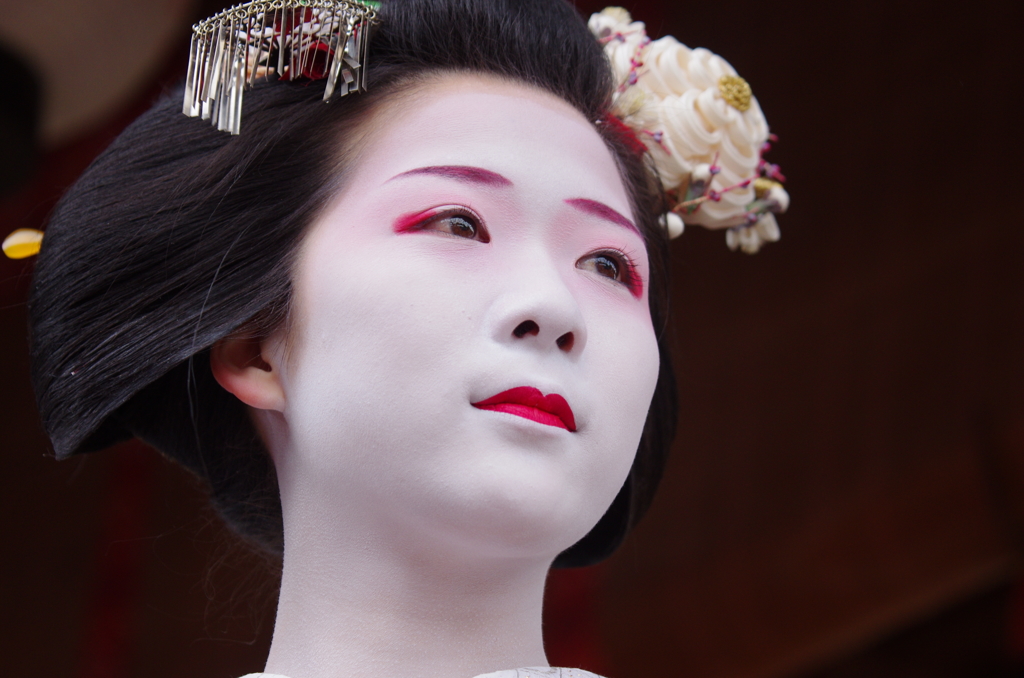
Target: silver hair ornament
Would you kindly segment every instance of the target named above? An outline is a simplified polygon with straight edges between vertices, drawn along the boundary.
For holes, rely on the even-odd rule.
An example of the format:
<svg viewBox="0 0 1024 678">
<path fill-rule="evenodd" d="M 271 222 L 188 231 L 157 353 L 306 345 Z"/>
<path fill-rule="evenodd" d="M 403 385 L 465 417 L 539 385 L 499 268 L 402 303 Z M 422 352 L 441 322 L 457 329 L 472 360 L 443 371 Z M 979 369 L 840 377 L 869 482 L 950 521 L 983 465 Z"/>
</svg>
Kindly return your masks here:
<svg viewBox="0 0 1024 678">
<path fill-rule="evenodd" d="M 365 89 L 365 74 L 369 42 L 368 33 L 376 21 L 379 3 L 365 0 L 254 0 L 227 9 L 193 26 L 183 105 L 183 114 L 211 121 L 217 129 L 236 135 L 240 130 L 243 92 L 254 87 L 258 78 L 281 80 L 310 79 L 327 79 L 323 101 Z"/>
</svg>

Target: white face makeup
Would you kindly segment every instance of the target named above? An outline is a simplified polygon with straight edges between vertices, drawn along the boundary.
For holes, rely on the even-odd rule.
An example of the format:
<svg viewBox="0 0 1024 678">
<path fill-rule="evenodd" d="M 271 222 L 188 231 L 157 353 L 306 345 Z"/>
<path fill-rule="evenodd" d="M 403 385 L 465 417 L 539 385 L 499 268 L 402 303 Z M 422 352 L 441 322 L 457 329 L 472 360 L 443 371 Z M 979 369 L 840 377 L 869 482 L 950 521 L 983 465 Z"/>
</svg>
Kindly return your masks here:
<svg viewBox="0 0 1024 678">
<path fill-rule="evenodd" d="M 545 92 L 480 76 L 448 76 L 378 115 L 388 121 L 374 132 L 348 186 L 307 233 L 296 268 L 292 322 L 274 360 L 285 397 L 283 416 L 262 419 L 279 471 L 287 539 L 294 520 L 314 520 L 350 543 L 387 543 L 416 554 L 423 549 L 483 557 L 552 557 L 584 535 L 600 518 L 624 482 L 637 446 L 658 375 L 658 352 L 647 301 L 649 269 L 644 242 L 632 226 L 630 206 L 612 156 L 590 124 L 572 107 Z M 531 390 L 562 396 L 572 415 L 552 397 L 543 402 Z"/>
</svg>

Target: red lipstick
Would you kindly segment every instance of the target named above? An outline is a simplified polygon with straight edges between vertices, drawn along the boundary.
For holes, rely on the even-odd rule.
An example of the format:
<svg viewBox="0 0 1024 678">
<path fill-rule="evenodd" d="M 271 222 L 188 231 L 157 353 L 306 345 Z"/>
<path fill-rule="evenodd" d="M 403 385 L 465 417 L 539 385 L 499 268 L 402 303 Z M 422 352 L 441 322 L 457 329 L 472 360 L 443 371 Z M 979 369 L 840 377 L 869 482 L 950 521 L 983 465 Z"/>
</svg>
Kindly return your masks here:
<svg viewBox="0 0 1024 678">
<path fill-rule="evenodd" d="M 577 431 L 574 416 L 570 406 L 562 396 L 553 393 L 545 396 L 536 388 L 523 386 L 508 390 L 484 400 L 471 404 L 479 409 L 503 412 L 526 418 L 539 423 L 565 429 L 571 432 Z"/>
</svg>

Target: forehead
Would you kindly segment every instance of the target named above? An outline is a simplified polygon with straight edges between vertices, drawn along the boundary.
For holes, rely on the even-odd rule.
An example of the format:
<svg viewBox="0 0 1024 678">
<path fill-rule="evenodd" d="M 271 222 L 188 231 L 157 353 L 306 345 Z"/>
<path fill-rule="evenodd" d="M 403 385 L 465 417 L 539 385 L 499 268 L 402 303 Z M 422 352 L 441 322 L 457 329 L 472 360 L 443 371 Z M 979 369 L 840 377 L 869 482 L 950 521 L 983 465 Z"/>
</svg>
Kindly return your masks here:
<svg viewBox="0 0 1024 678">
<path fill-rule="evenodd" d="M 480 167 L 506 176 L 519 191 L 557 194 L 566 197 L 582 197 L 602 200 L 624 213 L 629 213 L 628 200 L 614 158 L 591 123 L 579 111 L 552 94 L 530 86 L 471 73 L 436 77 L 381 105 L 360 158 L 354 183 L 376 186 L 397 175 L 421 167 L 452 165 Z"/>
</svg>

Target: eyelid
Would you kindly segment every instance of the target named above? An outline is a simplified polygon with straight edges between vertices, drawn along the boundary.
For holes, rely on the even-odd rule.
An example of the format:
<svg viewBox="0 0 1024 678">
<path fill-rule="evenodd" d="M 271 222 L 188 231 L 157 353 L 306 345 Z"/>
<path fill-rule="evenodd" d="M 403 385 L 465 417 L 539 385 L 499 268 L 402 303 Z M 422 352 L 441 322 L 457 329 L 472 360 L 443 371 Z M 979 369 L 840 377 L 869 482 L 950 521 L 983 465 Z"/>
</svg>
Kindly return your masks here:
<svg viewBox="0 0 1024 678">
<path fill-rule="evenodd" d="M 447 204 L 400 216 L 394 223 L 394 233 L 405 233 L 419 231 L 431 221 L 449 216 L 460 215 L 469 215 L 477 223 L 479 240 L 486 243 L 491 240 L 483 218 L 474 210 L 464 205 L 454 204 Z"/>
</svg>

